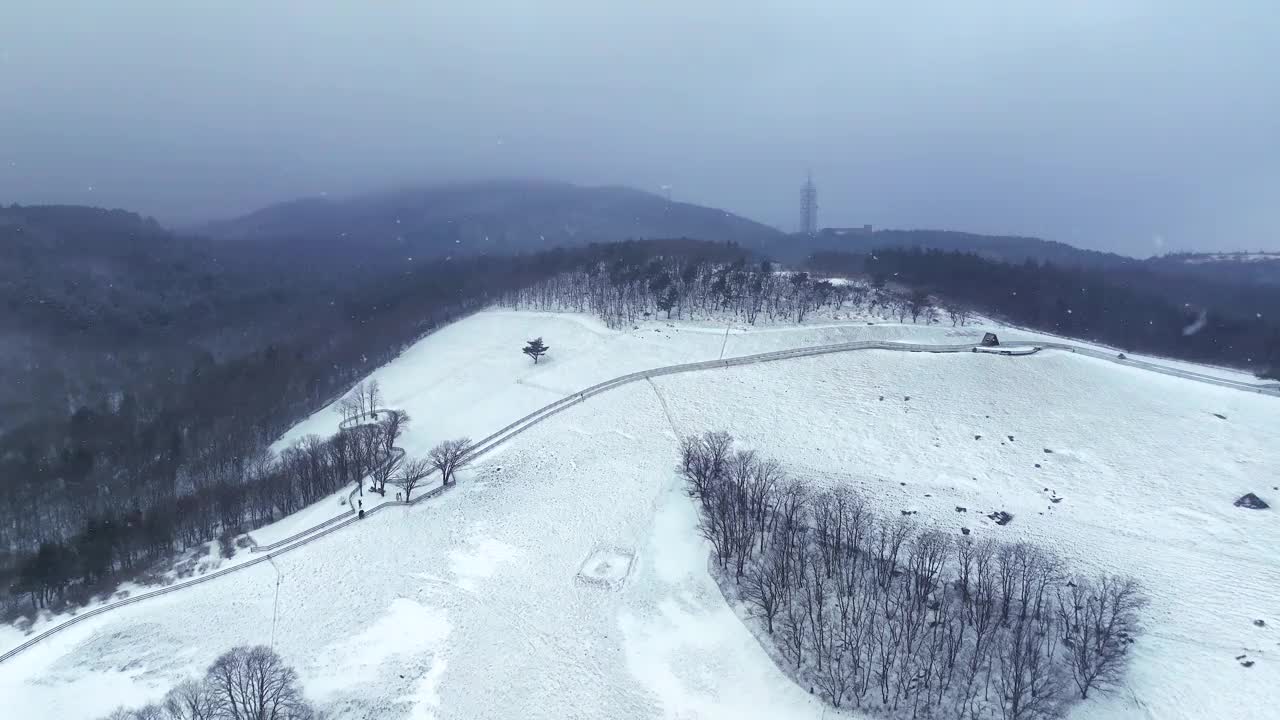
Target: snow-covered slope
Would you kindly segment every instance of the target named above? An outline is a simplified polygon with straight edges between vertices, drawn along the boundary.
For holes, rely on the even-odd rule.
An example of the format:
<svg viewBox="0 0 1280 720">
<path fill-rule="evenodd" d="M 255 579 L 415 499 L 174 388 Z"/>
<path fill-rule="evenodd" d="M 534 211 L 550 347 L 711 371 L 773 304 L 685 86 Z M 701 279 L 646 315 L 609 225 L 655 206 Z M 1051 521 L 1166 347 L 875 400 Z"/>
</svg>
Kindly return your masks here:
<svg viewBox="0 0 1280 720">
<path fill-rule="evenodd" d="M 970 353 L 946 356 L 868 351 L 659 378 L 610 391 L 537 425 L 467 471 L 456 491 L 412 508 L 394 508 L 275 559 L 196 587 L 89 619 L 0 665 L 0 693 L 17 717 L 89 718 L 116 704 L 151 700 L 234 644 L 272 642 L 301 673 L 309 694 L 336 717 L 475 718 L 822 717 L 823 706 L 779 672 L 706 574 L 707 549 L 695 530 L 695 512 L 674 473 L 677 433 L 724 428 L 802 476 L 857 485 L 887 513 L 910 508 L 939 527 L 1047 543 L 1086 569 L 1110 567 L 1139 575 L 1154 598 L 1127 692 L 1092 700 L 1074 712 L 1076 718 L 1264 718 L 1280 705 L 1279 525 L 1275 513 L 1235 509 L 1230 502 L 1248 490 L 1272 500 L 1280 461 L 1280 399 L 1182 380 L 1063 352 L 1014 357 Z M 422 341 L 377 374 L 388 406 L 406 408 L 415 419 L 401 444 L 414 454 L 447 437 L 487 434 L 535 408 L 600 380 L 655 366 L 858 339 L 948 343 L 971 342 L 983 330 L 854 324 L 741 332 L 659 323 L 616 333 L 583 316 L 490 312 L 467 319 Z M 539 334 L 554 349 L 537 367 L 517 352 L 523 341 Z M 333 432 L 338 415 L 324 410 L 289 433 Z M 1009 510 L 1016 520 L 1003 528 L 975 516 L 994 509 Z M 0 628 L 0 650 L 21 642 L 17 631 Z M 579 573 L 626 577 L 613 585 L 584 580 Z M 271 626 L 279 576 L 279 621 Z M 1241 654 L 1256 662 L 1247 670 L 1234 659 Z"/>
</svg>

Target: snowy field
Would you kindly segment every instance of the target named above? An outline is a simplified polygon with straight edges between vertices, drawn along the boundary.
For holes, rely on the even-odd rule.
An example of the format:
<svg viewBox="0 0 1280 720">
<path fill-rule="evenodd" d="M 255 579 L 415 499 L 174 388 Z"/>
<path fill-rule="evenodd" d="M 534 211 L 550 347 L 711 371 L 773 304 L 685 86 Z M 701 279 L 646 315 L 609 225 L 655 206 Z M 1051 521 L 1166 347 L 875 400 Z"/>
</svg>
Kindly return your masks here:
<svg viewBox="0 0 1280 720">
<path fill-rule="evenodd" d="M 675 474 L 677 433 L 726 428 L 745 445 L 777 458 L 793 475 L 856 486 L 886 514 L 915 509 L 921 522 L 977 535 L 1044 542 L 1082 568 L 1130 572 L 1144 581 L 1153 600 L 1126 691 L 1076 707 L 1072 718 L 1271 718 L 1280 703 L 1280 525 L 1274 512 L 1232 508 L 1232 500 L 1249 490 L 1280 506 L 1280 399 L 1211 386 L 1051 350 L 1021 357 L 864 351 L 659 378 L 610 391 L 540 423 L 463 473 L 456 491 L 411 508 L 393 508 L 268 562 L 192 588 L 113 611 L 70 628 L 0 666 L 0 694 L 15 717 L 93 718 L 116 705 L 151 701 L 234 645 L 272 642 L 273 601 L 280 578 L 275 647 L 299 670 L 309 695 L 336 718 L 818 718 L 838 716 L 783 675 L 725 601 L 707 571 L 708 547 L 697 535 L 695 510 Z M 983 329 L 853 324 L 750 330 L 656 322 L 617 333 L 586 316 L 485 312 L 431 335 L 374 375 L 383 386 L 384 406 L 405 408 L 414 419 L 401 444 L 413 455 L 450 436 L 480 437 L 555 399 L 599 381 L 644 368 L 788 348 L 867 339 L 941 343 L 975 342 Z M 339 415 L 325 409 L 287 436 L 334 432 Z M 553 351 L 536 367 L 518 352 L 524 340 L 540 334 Z M 982 516 L 996 509 L 1011 512 L 1015 521 L 1001 528 Z M 303 523 L 289 517 L 262 537 L 282 537 Z M 22 642 L 17 630 L 1 628 L 0 651 Z M 303 511 L 317 522 L 329 511 L 314 507 Z M 336 496 L 322 503 L 339 512 Z"/>
</svg>

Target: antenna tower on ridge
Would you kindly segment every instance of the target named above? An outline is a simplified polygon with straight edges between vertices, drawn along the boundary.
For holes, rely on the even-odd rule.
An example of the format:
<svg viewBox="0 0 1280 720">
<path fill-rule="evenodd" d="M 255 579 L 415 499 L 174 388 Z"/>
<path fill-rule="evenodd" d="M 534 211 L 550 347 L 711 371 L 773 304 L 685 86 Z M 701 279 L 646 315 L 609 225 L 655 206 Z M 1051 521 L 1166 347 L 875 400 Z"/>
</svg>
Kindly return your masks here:
<svg viewBox="0 0 1280 720">
<path fill-rule="evenodd" d="M 801 190 L 801 214 L 800 233 L 807 235 L 815 235 L 818 229 L 817 224 L 817 190 L 810 172 Z"/>
</svg>

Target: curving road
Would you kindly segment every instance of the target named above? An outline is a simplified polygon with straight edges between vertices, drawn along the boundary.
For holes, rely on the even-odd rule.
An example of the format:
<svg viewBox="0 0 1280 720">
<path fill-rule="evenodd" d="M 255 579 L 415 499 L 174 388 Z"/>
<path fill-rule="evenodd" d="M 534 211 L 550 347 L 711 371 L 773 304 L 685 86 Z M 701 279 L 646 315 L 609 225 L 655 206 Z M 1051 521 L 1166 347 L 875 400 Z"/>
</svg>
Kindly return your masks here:
<svg viewBox="0 0 1280 720">
<path fill-rule="evenodd" d="M 629 383 L 667 375 L 860 350 L 879 350 L 938 353 L 975 352 L 979 346 L 971 344 L 935 345 L 871 341 L 856 341 L 846 343 L 798 348 L 736 357 L 662 367 L 628 374 L 599 383 L 540 408 L 473 444 L 466 459 L 473 460 L 515 437 L 527 429 L 580 402 Z M 349 510 L 346 514 L 332 518 L 270 545 L 254 547 L 252 551 L 262 555 L 258 558 L 184 582 L 133 596 L 80 613 L 44 630 L 0 655 L 1 663 L 60 631 L 111 610 L 213 580 L 224 575 L 242 570 L 319 539 L 358 520 L 356 513 Z M 1033 346 L 1036 352 L 1044 348 L 1066 351 L 1190 380 L 1257 393 L 1280 396 L 1280 389 L 1217 377 L 1142 361 L 1123 359 L 1116 354 L 1063 343 L 1024 341 L 1013 338 L 1006 340 L 1007 345 Z M 366 518 L 388 507 L 414 504 L 430 499 L 455 486 L 439 486 L 407 503 L 383 503 L 365 511 Z M 397 463 L 403 455 L 402 449 L 399 455 L 388 460 Z"/>
</svg>

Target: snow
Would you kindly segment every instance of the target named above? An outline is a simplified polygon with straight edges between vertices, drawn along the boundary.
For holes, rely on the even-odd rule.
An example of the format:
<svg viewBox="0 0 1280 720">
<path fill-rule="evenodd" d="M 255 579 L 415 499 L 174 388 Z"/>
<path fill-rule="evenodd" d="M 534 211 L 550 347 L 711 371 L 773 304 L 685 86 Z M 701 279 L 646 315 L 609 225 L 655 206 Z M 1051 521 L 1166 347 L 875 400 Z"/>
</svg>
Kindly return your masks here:
<svg viewBox="0 0 1280 720">
<path fill-rule="evenodd" d="M 383 667 L 404 659 L 424 656 L 431 666 L 440 665 L 436 679 L 443 668 L 443 661 L 434 657 L 436 650 L 444 645 L 451 628 L 444 612 L 407 598 L 397 598 L 391 602 L 385 613 L 346 639 L 331 646 L 317 662 L 317 667 L 332 673 L 318 672 L 307 679 L 306 690 L 309 696 L 322 701 L 347 684 L 362 684 L 376 681 Z M 434 681 L 415 689 L 411 695 L 425 697 L 430 705 L 434 703 L 436 689 Z"/>
<path fill-rule="evenodd" d="M 1077 707 L 1071 718 L 1265 718 L 1280 704 L 1280 600 L 1279 528 L 1273 513 L 1232 508 L 1232 500 L 1250 490 L 1272 501 L 1280 459 L 1280 399 L 1198 383 L 1051 349 L 1021 358 L 866 351 L 670 376 L 622 387 L 570 408 L 483 457 L 451 492 L 416 506 L 391 508 L 275 559 L 201 585 L 90 618 L 0 665 L 0 694 L 15 717 L 93 718 L 116 706 L 156 699 L 236 644 L 269 643 L 279 577 L 275 647 L 299 672 L 309 696 L 334 717 L 425 718 L 519 717 L 524 718 L 817 718 L 836 714 L 786 677 L 724 599 L 708 571 L 708 547 L 696 532 L 696 512 L 675 473 L 677 434 L 724 428 L 745 445 L 777 458 L 793 475 L 858 487 L 886 514 L 916 508 L 921 523 L 1049 545 L 1081 569 L 1132 572 L 1146 584 L 1153 599 L 1127 690 Z M 450 436 L 483 436 L 542 405 L 593 383 L 639 369 L 793 347 L 866 339 L 943 343 L 977 342 L 986 327 L 919 327 L 859 322 L 759 329 L 657 322 L 615 332 L 584 316 L 486 311 L 431 335 L 377 372 L 387 406 L 407 409 L 413 420 L 401 444 L 413 455 Z M 339 415 L 326 408 L 288 434 L 333 433 Z M 517 351 L 526 339 L 541 335 L 553 349 L 536 367 Z M 285 537 L 307 523 L 289 517 L 255 538 Z M 0 627 L 0 650 L 22 642 L 18 631 Z M 981 516 L 999 508 L 1015 515 L 1001 528 Z M 305 511 L 319 517 L 341 508 L 332 497 Z M 578 580 L 584 569 L 610 578 L 607 588 Z M 1257 664 L 1246 670 L 1233 658 L 1244 653 Z"/>
<path fill-rule="evenodd" d="M 1034 354 L 1041 349 L 1034 345 L 1005 345 L 990 347 L 978 347 L 974 348 L 975 352 L 1006 356 L 1011 355 L 1017 356 Z"/>
<path fill-rule="evenodd" d="M 282 518 L 275 522 L 253 531 L 249 535 L 260 545 L 267 545 L 283 540 L 333 518 L 349 514 L 350 510 L 346 501 L 354 486 L 347 486 L 325 498 Z M 375 499 L 382 500 L 376 495 Z"/>
<path fill-rule="evenodd" d="M 578 574 L 578 579 L 586 584 L 616 590 L 621 588 L 629 575 L 635 561 L 634 552 L 623 548 L 598 548 L 585 560 Z"/>
<path fill-rule="evenodd" d="M 1118 355 L 1123 352 L 1126 358 L 1133 361 L 1144 362 L 1176 370 L 1194 373 L 1241 383 L 1263 386 L 1275 385 L 1274 381 L 1263 380 L 1252 374 L 1241 370 L 1150 355 L 1132 353 L 1097 343 L 1093 343 L 1048 333 L 1028 330 L 1021 328 L 1005 328 L 995 326 L 989 329 L 1000 334 L 1003 345 L 1007 335 L 1009 339 L 1021 342 L 1054 342 Z"/>
<path fill-rule="evenodd" d="M 593 317 L 583 315 L 493 311 L 481 313 L 437 331 L 367 377 L 381 384 L 384 406 L 408 411 L 412 427 L 401 444 L 410 455 L 424 453 L 440 440 L 466 435 L 478 440 L 514 420 L 579 389 L 621 374 L 654 366 L 714 358 L 721 347 L 716 338 L 697 336 L 672 344 L 667 337 L 681 332 L 676 327 L 663 332 L 614 333 Z M 291 429 L 273 447 L 278 451 L 308 434 L 333 435 L 341 418 L 336 402 Z M 537 336 L 545 337 L 552 351 L 535 366 L 518 350 L 527 339 Z"/>
<path fill-rule="evenodd" d="M 475 590 L 478 581 L 491 577 L 506 563 L 512 562 L 520 557 L 521 551 L 515 547 L 489 537 L 473 538 L 469 547 L 453 552 L 450 557 L 450 567 L 460 588 L 467 590 Z"/>
<path fill-rule="evenodd" d="M 216 571 L 223 570 L 248 562 L 255 557 L 238 538 L 234 554 L 230 558 L 222 556 L 218 541 L 210 541 L 190 548 L 174 557 L 171 566 L 164 570 L 152 573 L 137 580 L 121 583 L 109 595 L 96 595 L 89 603 L 70 614 L 77 614 L 114 604 L 136 595 L 192 580 Z M 68 619 L 68 614 L 52 614 L 43 609 L 31 623 L 20 630 L 14 626 L 0 624 L 0 653 L 27 640 L 27 634 L 43 631 Z"/>
<path fill-rule="evenodd" d="M 1120 572 L 1141 578 L 1152 596 L 1148 636 L 1140 642 L 1128 697 L 1092 702 L 1072 717 L 1217 717 L 1230 705 L 1232 718 L 1267 718 L 1280 701 L 1279 643 L 1272 630 L 1253 626 L 1254 618 L 1273 626 L 1279 613 L 1280 561 L 1273 555 L 1280 533 L 1273 515 L 1234 508 L 1231 502 L 1250 487 L 1263 487 L 1274 496 L 1274 468 L 1280 465 L 1280 400 L 1116 366 L 1102 369 L 1096 360 L 1049 351 L 1011 361 L 978 354 L 934 356 L 873 351 L 737 369 L 703 376 L 677 375 L 657 379 L 677 425 L 727 429 L 747 446 L 782 460 L 795 475 L 827 484 L 848 483 L 873 500 L 886 515 L 914 509 L 923 523 L 956 531 L 967 526 L 978 536 L 1030 540 L 1055 549 L 1081 570 Z M 1014 523 L 1002 528 L 983 516 L 997 509 L 1013 513 Z M 1233 659 L 1240 654 L 1258 663 L 1246 670 Z M 806 394 L 785 392 L 788 387 L 807 387 Z"/>
</svg>

